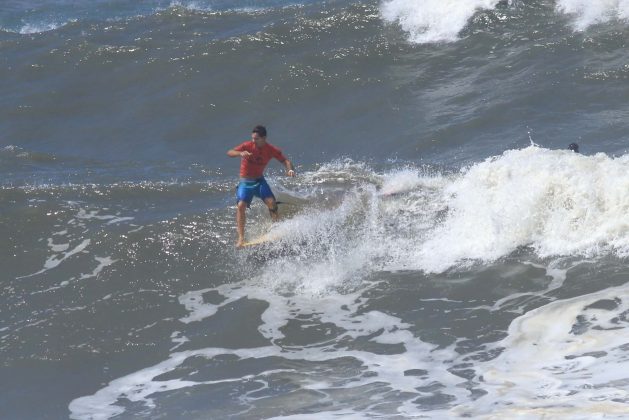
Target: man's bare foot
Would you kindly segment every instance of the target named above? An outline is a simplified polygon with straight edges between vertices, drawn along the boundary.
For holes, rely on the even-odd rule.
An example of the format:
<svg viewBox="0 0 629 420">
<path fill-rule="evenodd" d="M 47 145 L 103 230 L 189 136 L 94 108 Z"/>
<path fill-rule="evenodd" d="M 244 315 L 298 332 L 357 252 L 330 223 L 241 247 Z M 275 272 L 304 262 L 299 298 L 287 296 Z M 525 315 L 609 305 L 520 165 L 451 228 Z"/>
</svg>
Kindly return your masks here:
<svg viewBox="0 0 629 420">
<path fill-rule="evenodd" d="M 239 239 L 236 244 L 236 247 L 239 248 L 245 247 L 244 246 L 245 242 L 244 239 Z"/>
</svg>

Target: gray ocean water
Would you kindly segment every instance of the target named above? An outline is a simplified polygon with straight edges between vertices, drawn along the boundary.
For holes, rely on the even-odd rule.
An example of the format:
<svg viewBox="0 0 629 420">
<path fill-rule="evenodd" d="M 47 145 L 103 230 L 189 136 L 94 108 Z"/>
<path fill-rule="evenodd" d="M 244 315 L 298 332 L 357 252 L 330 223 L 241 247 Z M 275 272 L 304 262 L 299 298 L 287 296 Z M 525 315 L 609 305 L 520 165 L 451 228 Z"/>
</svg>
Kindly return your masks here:
<svg viewBox="0 0 629 420">
<path fill-rule="evenodd" d="M 531 0 L 235 1 L 218 0 L 3 0 L 0 4 L 0 386 L 0 419 L 282 419 L 629 418 L 629 104 L 629 8 L 624 1 Z M 235 193 L 239 162 L 224 153 L 246 139 L 255 124 L 266 124 L 270 140 L 295 163 L 298 177 L 286 178 L 279 163 L 271 162 L 266 176 L 282 204 L 280 222 L 272 224 L 260 200 L 248 211 L 247 238 L 270 232 L 274 241 L 244 250 L 235 249 Z M 581 154 L 566 150 L 571 142 L 579 143 Z"/>
</svg>

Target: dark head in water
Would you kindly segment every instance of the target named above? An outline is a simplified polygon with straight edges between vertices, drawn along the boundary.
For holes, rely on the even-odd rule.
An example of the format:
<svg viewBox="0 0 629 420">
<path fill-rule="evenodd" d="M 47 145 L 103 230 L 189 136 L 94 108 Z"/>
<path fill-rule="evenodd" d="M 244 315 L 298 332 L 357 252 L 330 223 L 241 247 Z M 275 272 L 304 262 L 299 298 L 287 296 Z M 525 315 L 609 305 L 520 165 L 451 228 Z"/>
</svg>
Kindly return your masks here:
<svg viewBox="0 0 629 420">
<path fill-rule="evenodd" d="M 576 153 L 579 153 L 579 147 L 577 143 L 571 143 L 568 147 L 568 149 Z"/>
</svg>

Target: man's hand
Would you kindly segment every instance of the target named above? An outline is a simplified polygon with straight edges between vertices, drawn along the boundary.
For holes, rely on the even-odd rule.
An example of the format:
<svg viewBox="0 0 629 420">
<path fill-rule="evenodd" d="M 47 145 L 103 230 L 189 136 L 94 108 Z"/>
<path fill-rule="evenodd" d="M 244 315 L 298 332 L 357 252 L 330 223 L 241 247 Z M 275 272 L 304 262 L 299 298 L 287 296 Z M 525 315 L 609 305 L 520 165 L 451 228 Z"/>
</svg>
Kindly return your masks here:
<svg viewBox="0 0 629 420">
<path fill-rule="evenodd" d="M 247 151 L 242 151 L 241 153 L 240 151 L 240 155 L 243 159 L 244 158 L 248 157 L 252 155 L 252 153 Z"/>
<path fill-rule="evenodd" d="M 294 177 L 296 175 L 294 170 L 292 169 L 291 169 L 287 171 L 287 175 L 290 177 Z"/>
</svg>

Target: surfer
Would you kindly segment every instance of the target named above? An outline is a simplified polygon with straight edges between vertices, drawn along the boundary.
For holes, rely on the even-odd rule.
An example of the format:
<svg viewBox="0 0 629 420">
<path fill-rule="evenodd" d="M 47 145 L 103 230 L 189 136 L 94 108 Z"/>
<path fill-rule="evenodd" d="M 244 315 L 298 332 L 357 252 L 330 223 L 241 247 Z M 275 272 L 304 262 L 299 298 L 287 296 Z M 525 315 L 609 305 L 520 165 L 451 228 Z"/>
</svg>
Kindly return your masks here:
<svg viewBox="0 0 629 420">
<path fill-rule="evenodd" d="M 295 177 L 295 172 L 292 164 L 282 153 L 280 149 L 267 142 L 267 132 L 264 126 L 258 125 L 252 130 L 251 141 L 246 141 L 227 152 L 228 157 L 241 157 L 240 174 L 240 180 L 237 190 L 237 214 L 236 219 L 238 236 L 237 247 L 242 247 L 245 243 L 245 234 L 246 208 L 249 207 L 254 196 L 261 198 L 268 207 L 272 220 L 276 221 L 278 217 L 278 209 L 275 197 L 263 175 L 264 170 L 270 160 L 274 158 L 285 165 L 288 176 Z"/>
<path fill-rule="evenodd" d="M 579 153 L 579 147 L 577 143 L 571 143 L 568 147 L 568 149 L 576 153 Z"/>
</svg>

